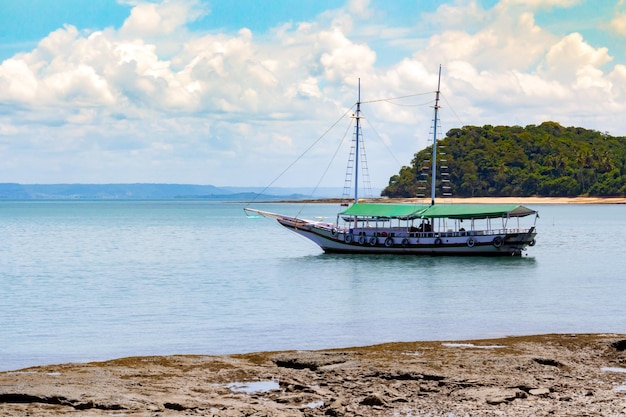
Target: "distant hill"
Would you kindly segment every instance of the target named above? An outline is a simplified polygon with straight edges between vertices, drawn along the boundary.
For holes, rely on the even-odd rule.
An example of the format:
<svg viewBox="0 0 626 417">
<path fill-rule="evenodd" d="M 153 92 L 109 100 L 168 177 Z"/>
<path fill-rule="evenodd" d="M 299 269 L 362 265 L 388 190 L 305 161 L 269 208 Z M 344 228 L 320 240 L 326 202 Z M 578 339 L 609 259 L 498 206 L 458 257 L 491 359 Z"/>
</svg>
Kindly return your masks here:
<svg viewBox="0 0 626 417">
<path fill-rule="evenodd" d="M 451 186 L 452 197 L 529 196 L 563 197 L 582 196 L 626 196 L 626 137 L 616 137 L 603 133 L 578 127 L 564 127 L 554 122 L 545 122 L 540 125 L 516 126 L 467 126 L 450 130 L 443 139 L 439 141 L 438 152 L 441 159 L 440 166 L 447 166 L 448 177 L 438 174 L 437 193 L 441 196 L 442 185 Z M 404 166 L 397 175 L 392 176 L 382 195 L 389 197 L 414 197 L 420 194 L 430 195 L 430 163 L 432 147 L 415 153 L 411 166 Z M 426 183 L 420 183 L 420 178 L 427 178 Z M 450 180 L 445 184 L 441 183 L 442 178 Z"/>
<path fill-rule="evenodd" d="M 341 196 L 342 189 L 325 188 L 317 190 L 312 194 L 312 189 L 302 188 L 280 188 L 276 187 L 266 189 L 259 187 L 218 187 L 210 185 L 175 184 L 153 184 L 147 183 L 125 184 L 32 184 L 0 183 L 0 199 L 15 200 L 50 199 L 120 200 L 163 199 L 207 199 L 219 201 L 263 201 L 284 199 L 299 200 L 313 197 L 318 198 L 328 198 Z"/>
</svg>

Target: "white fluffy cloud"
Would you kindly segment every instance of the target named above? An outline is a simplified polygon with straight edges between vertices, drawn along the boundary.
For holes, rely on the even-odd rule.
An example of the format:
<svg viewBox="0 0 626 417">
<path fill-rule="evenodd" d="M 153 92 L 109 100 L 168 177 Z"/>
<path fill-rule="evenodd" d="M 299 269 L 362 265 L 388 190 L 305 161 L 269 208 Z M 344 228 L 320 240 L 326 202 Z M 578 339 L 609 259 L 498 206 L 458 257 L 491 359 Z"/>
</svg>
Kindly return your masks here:
<svg viewBox="0 0 626 417">
<path fill-rule="evenodd" d="M 367 1 L 352 1 L 309 22 L 287 23 L 261 35 L 244 28 L 235 33 L 193 32 L 186 26 L 210 12 L 202 2 L 193 0 L 165 0 L 159 3 L 137 1 L 128 18 L 119 29 L 109 28 L 88 33 L 69 24 L 49 34 L 30 52 L 20 53 L 0 63 L 0 147 L 6 155 L 0 165 L 0 176 L 10 182 L 188 182 L 224 185 L 265 185 L 355 101 L 357 78 L 362 78 L 364 100 L 435 90 L 438 64 L 444 65 L 444 107 L 452 107 L 443 130 L 463 124 L 531 124 L 549 120 L 623 134 L 626 128 L 621 120 L 626 106 L 626 65 L 614 62 L 609 50 L 592 46 L 577 32 L 558 37 L 536 24 L 533 13 L 538 7 L 567 7 L 575 1 L 505 0 L 485 11 L 472 1 L 441 5 L 436 14 L 422 17 L 436 27 L 430 36 L 410 39 L 415 28 L 387 28 Z M 408 162 L 418 146 L 425 146 L 431 116 L 429 107 L 415 109 L 383 102 L 371 119 L 386 145 Z M 413 45 L 421 46 L 383 66 L 377 60 L 381 41 L 391 51 Z M 383 186 L 398 166 L 381 164 L 374 185 Z M 292 176 L 290 185 L 314 185 L 309 172 Z M 375 33 L 393 33 L 404 36 L 402 42 Z M 619 32 L 623 26 L 618 15 L 611 25 Z M 334 153 L 334 144 L 318 156 Z M 375 153 L 383 151 L 380 145 L 372 144 Z"/>
<path fill-rule="evenodd" d="M 587 73 L 595 70 L 599 71 L 593 78 L 600 81 L 603 74 L 598 69 L 612 60 L 606 48 L 595 49 L 585 42 L 580 33 L 572 33 L 559 41 L 550 48 L 546 56 L 546 71 L 552 78 L 561 80 L 565 83 L 575 85 L 578 79 L 579 74 L 583 73 Z"/>
</svg>

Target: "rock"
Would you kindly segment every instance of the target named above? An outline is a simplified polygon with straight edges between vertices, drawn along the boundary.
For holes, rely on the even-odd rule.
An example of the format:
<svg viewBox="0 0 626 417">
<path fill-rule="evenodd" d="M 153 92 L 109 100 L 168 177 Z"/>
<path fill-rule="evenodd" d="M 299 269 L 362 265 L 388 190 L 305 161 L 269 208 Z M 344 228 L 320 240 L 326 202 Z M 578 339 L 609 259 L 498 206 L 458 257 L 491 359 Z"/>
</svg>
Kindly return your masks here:
<svg viewBox="0 0 626 417">
<path fill-rule="evenodd" d="M 309 352 L 264 352 L 238 355 L 208 356 L 193 355 L 120 359 L 104 362 L 45 366 L 19 371 L 0 372 L 0 416 L 19 416 L 58 417 L 76 413 L 87 416 L 122 414 L 132 417 L 148 415 L 210 415 L 214 417 L 316 417 L 329 416 L 362 417 L 392 417 L 413 415 L 428 416 L 503 416 L 507 417 L 584 415 L 591 416 L 626 416 L 624 391 L 613 389 L 623 383 L 622 374 L 603 371 L 604 367 L 626 359 L 617 341 L 626 340 L 626 335 L 555 335 L 523 336 L 484 342 L 489 345 L 507 345 L 508 349 L 443 349 L 438 342 L 392 343 L 367 347 Z M 273 382 L 254 391 L 233 392 L 228 385 L 265 381 Z M 420 351 L 420 356 L 403 354 Z"/>
<path fill-rule="evenodd" d="M 297 352 L 295 353 L 288 353 L 277 355 L 273 358 L 275 364 L 279 367 L 298 369 L 309 369 L 314 371 L 321 367 L 346 362 L 347 358 L 345 354 L 324 353 L 318 352 Z"/>
<path fill-rule="evenodd" d="M 382 394 L 377 392 L 369 395 L 364 398 L 360 403 L 361 405 L 372 406 L 387 406 L 387 404 L 382 395 Z"/>
<path fill-rule="evenodd" d="M 164 405 L 164 408 L 167 409 L 177 411 L 184 411 L 188 408 L 178 403 L 170 403 L 166 402 Z"/>
<path fill-rule="evenodd" d="M 551 393 L 550 389 L 546 388 L 535 388 L 537 389 L 532 389 L 528 391 L 529 394 L 535 396 L 546 396 Z"/>
<path fill-rule="evenodd" d="M 555 360 L 551 359 L 537 358 L 533 358 L 533 361 L 539 364 L 549 366 L 559 367 L 563 367 L 563 364 Z"/>
<path fill-rule="evenodd" d="M 278 403 L 285 404 L 300 404 L 305 401 L 303 396 L 299 394 L 294 394 L 296 395 L 286 395 L 278 397 L 275 401 Z"/>
<path fill-rule="evenodd" d="M 494 387 L 487 387 L 483 388 L 470 388 L 462 391 L 464 399 L 472 399 L 485 402 L 491 405 L 495 405 L 509 402 L 521 397 L 521 391 L 518 389 L 513 389 Z"/>
<path fill-rule="evenodd" d="M 324 413 L 324 415 L 332 416 L 333 417 L 337 417 L 344 416 L 345 414 L 345 410 L 343 406 L 338 405 L 334 405 L 330 404 L 327 408 Z"/>
<path fill-rule="evenodd" d="M 611 347 L 619 351 L 625 351 L 626 349 L 626 340 L 620 340 L 612 343 L 611 342 Z"/>
<path fill-rule="evenodd" d="M 346 399 L 342 397 L 338 397 L 340 398 L 333 398 L 330 400 L 329 407 L 334 408 L 343 408 L 346 403 Z"/>
<path fill-rule="evenodd" d="M 487 397 L 486 400 L 487 404 L 494 405 L 496 405 L 510 401 L 510 399 L 508 399 L 505 397 Z"/>
</svg>

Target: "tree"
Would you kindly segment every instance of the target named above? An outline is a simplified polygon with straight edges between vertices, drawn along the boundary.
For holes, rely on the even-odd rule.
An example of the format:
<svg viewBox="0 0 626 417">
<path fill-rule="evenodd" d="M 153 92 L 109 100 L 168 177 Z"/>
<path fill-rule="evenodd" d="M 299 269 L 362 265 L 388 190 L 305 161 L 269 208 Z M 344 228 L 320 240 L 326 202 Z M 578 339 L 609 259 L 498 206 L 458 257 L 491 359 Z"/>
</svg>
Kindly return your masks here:
<svg viewBox="0 0 626 417">
<path fill-rule="evenodd" d="M 626 188 L 626 138 L 613 136 L 579 127 L 564 127 L 555 122 L 548 121 L 539 125 L 517 126 L 466 126 L 449 130 L 439 144 L 445 147 L 450 182 L 455 197 L 482 196 L 572 196 L 584 194 L 601 195 L 624 195 Z M 399 174 L 392 176 L 388 186 L 383 190 L 382 195 L 392 197 L 416 197 L 419 189 L 418 183 L 424 160 L 430 160 L 431 147 L 415 153 L 411 166 L 401 168 Z"/>
</svg>

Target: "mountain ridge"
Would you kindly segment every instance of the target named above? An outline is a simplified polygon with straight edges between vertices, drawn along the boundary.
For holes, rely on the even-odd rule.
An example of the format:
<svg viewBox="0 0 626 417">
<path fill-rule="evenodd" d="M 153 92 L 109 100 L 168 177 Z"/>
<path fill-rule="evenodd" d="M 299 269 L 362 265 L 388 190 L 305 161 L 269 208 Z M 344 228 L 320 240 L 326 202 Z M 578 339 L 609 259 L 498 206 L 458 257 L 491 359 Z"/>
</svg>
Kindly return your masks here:
<svg viewBox="0 0 626 417">
<path fill-rule="evenodd" d="M 79 183 L 39 184 L 0 183 L 0 200 L 76 199 L 111 200 L 168 199 L 199 199 L 237 201 L 291 199 L 295 200 L 311 198 L 328 198 L 341 197 L 342 188 L 321 188 L 316 190 L 305 187 L 300 188 L 294 187 L 287 188 L 275 187 L 266 188 L 262 187 L 239 187 L 231 186 L 219 187 L 211 185 L 155 183 L 129 183 L 87 184 Z"/>
</svg>

